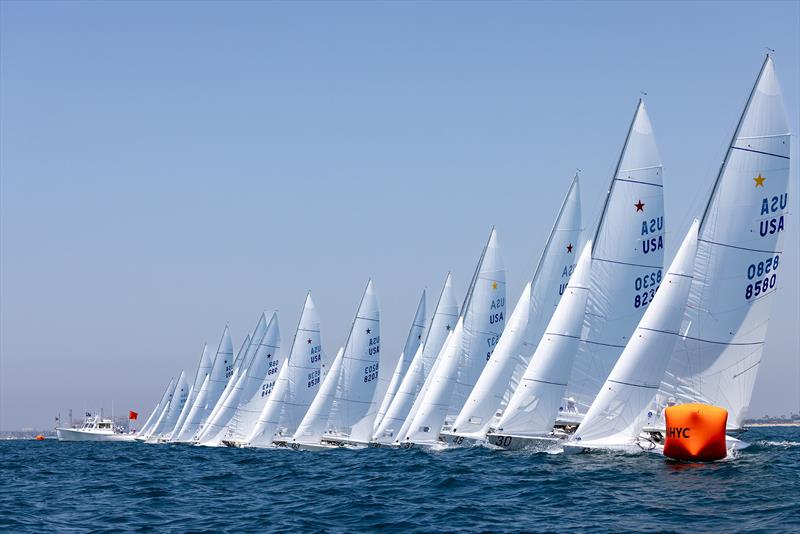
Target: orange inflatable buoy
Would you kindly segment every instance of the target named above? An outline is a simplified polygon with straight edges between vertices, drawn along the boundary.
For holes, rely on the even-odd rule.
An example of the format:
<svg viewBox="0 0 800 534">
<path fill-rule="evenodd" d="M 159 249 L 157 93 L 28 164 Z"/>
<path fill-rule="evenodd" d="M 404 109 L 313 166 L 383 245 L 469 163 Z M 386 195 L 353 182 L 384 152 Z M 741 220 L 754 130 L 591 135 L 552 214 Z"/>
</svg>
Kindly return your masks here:
<svg viewBox="0 0 800 534">
<path fill-rule="evenodd" d="M 702 462 L 713 461 L 725 458 L 727 454 L 725 434 L 728 414 L 726 409 L 710 405 L 690 403 L 665 408 L 666 424 L 666 436 L 663 455 L 671 459 Z"/>
<path fill-rule="evenodd" d="M 35 440 L 40 441 L 41 441 L 45 440 L 45 436 L 41 435 L 37 435 L 36 437 L 35 435 Z"/>
</svg>

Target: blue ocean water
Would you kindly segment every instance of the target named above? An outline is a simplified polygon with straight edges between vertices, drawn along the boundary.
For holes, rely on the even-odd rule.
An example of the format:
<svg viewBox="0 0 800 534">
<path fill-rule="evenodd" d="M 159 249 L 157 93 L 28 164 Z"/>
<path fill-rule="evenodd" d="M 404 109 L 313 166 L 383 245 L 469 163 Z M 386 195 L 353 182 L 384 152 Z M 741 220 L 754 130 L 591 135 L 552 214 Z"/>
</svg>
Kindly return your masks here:
<svg viewBox="0 0 800 534">
<path fill-rule="evenodd" d="M 0 532 L 133 530 L 162 532 L 213 531 L 309 531 L 348 532 L 384 529 L 407 532 L 542 531 L 592 530 L 597 531 L 800 531 L 800 427 L 753 428 L 743 437 L 754 445 L 731 459 L 713 464 L 674 464 L 654 455 L 597 454 L 573 456 L 543 453 L 510 452 L 478 448 L 450 450 L 436 453 L 414 450 L 365 449 L 310 453 L 287 450 L 250 450 L 128 443 L 60 443 L 56 441 L 0 441 Z"/>
</svg>

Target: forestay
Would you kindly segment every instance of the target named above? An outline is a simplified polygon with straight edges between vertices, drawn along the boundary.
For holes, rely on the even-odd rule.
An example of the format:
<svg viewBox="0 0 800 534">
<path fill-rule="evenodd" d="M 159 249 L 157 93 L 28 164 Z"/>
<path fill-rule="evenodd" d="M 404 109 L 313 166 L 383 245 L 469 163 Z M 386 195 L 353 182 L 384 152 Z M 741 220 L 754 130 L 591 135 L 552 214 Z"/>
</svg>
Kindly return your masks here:
<svg viewBox="0 0 800 534">
<path fill-rule="evenodd" d="M 588 409 L 624 348 L 661 282 L 663 263 L 664 218 L 662 166 L 650 121 L 643 103 L 640 99 L 628 132 L 595 234 L 592 256 L 592 272 L 584 328 L 568 389 L 568 397 L 574 398 L 581 414 Z"/>
<path fill-rule="evenodd" d="M 673 397 L 679 402 L 700 402 L 721 406 L 729 411 L 728 424 L 730 428 L 741 428 L 746 416 L 763 351 L 772 303 L 781 278 L 796 275 L 797 270 L 785 270 L 781 246 L 787 217 L 790 156 L 790 135 L 782 97 L 772 58 L 767 55 L 734 134 L 701 221 L 697 257 L 683 328 L 685 335 L 677 345 L 663 385 L 664 398 Z"/>
<path fill-rule="evenodd" d="M 679 335 L 691 283 L 696 252 L 699 221 L 695 220 L 678 251 L 652 302 L 647 308 L 633 335 L 573 437 L 572 441 L 584 447 L 620 449 L 625 450 L 634 447 L 643 429 L 648 422 L 647 409 L 657 392 Z"/>
</svg>

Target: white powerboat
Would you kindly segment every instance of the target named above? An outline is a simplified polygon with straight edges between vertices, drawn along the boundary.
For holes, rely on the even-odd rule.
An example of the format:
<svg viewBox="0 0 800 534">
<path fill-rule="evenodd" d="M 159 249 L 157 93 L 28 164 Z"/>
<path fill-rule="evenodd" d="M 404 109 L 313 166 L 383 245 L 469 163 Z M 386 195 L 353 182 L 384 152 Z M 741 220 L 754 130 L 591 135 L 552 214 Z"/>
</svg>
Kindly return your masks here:
<svg viewBox="0 0 800 534">
<path fill-rule="evenodd" d="M 114 427 L 112 419 L 104 419 L 96 415 L 86 419 L 81 427 L 75 428 L 56 428 L 57 436 L 59 441 L 134 441 L 134 434 L 127 434 Z"/>
</svg>

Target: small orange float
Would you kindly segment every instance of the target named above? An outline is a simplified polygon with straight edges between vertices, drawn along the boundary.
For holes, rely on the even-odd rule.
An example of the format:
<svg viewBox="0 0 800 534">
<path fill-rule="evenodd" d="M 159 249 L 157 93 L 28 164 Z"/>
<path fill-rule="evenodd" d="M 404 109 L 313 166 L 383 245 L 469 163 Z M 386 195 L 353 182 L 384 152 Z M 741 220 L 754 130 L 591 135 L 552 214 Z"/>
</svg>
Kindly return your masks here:
<svg viewBox="0 0 800 534">
<path fill-rule="evenodd" d="M 725 435 L 728 413 L 724 408 L 703 404 L 691 403 L 668 407 L 665 411 L 666 421 L 666 439 L 663 453 L 666 457 L 677 460 L 704 462 L 719 460 L 727 456 L 726 440 Z"/>
<path fill-rule="evenodd" d="M 40 441 L 41 441 L 45 440 L 45 436 L 41 435 L 37 435 L 36 437 L 35 435 L 35 440 Z"/>
</svg>

